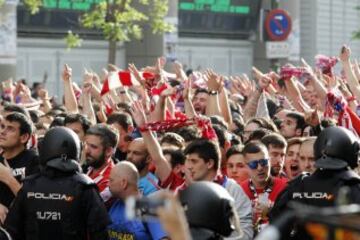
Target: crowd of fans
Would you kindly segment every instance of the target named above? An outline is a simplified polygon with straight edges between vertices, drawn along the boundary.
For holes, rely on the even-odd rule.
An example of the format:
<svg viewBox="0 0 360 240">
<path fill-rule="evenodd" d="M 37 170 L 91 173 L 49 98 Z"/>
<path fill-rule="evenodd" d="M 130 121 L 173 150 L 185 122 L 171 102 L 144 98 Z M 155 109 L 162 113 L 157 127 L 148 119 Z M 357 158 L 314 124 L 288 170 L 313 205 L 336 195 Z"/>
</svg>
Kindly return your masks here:
<svg viewBox="0 0 360 240">
<path fill-rule="evenodd" d="M 51 129 L 63 126 L 75 132 L 81 143 L 81 154 L 79 161 L 82 171 L 93 180 L 106 207 L 110 220 L 107 229 L 109 239 L 184 239 L 190 236 L 185 229 L 172 226 L 177 223 L 169 215 L 178 213 L 174 210 L 167 212 L 163 209 L 159 213 L 161 221 L 146 222 L 126 219 L 124 201 L 131 196 L 152 196 L 162 189 L 178 194 L 196 181 L 212 181 L 225 188 L 234 201 L 234 207 L 241 231 L 232 233 L 231 237 L 253 240 L 269 223 L 269 214 L 278 197 L 289 183 L 306 172 L 312 174 L 315 170 L 314 143 L 321 132 L 330 126 L 344 126 L 356 136 L 360 134 L 359 102 L 360 98 L 360 65 L 351 59 L 350 47 L 342 46 L 338 57 L 315 56 L 316 66 L 311 67 L 302 59 L 302 66 L 285 65 L 276 71 L 264 73 L 253 66 L 252 76 L 224 76 L 209 69 L 205 71 L 185 71 L 180 63 L 165 63 L 164 58 L 159 58 L 154 65 L 139 69 L 131 63 L 126 71 L 111 65 L 99 75 L 85 70 L 81 87 L 72 81 L 72 68 L 65 64 L 61 77 L 64 89 L 64 97 L 61 104 L 49 95 L 45 84 L 37 83 L 31 88 L 23 81 L 2 81 L 2 92 L 0 138 L 0 219 L 6 230 L 7 215 L 12 211 L 11 204 L 21 188 L 25 178 L 42 171 L 38 155 L 45 134 Z M 334 74 L 333 67 L 337 64 L 342 66 L 342 74 Z M 172 71 L 163 70 L 165 65 L 173 65 Z M 179 208 L 176 198 L 166 195 Z"/>
</svg>

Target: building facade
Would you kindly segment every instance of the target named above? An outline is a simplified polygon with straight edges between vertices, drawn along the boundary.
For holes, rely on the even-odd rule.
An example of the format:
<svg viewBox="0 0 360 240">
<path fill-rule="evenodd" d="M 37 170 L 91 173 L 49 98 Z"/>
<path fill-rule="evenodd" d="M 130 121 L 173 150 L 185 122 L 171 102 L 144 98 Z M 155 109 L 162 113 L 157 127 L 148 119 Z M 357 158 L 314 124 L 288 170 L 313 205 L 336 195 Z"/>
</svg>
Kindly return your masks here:
<svg viewBox="0 0 360 240">
<path fill-rule="evenodd" d="M 219 73 L 227 75 L 235 75 L 241 73 L 250 73 L 252 65 L 258 66 L 264 71 L 269 68 L 270 62 L 264 54 L 264 42 L 259 40 L 260 4 L 258 9 L 249 3 L 257 1 L 197 0 L 195 5 L 188 4 L 190 1 L 181 1 L 170 0 L 170 16 L 179 25 L 177 35 L 171 41 L 175 48 L 172 57 L 177 59 L 184 64 L 186 68 L 197 70 L 212 68 Z M 282 0 L 278 2 L 281 7 L 287 8 L 296 15 L 300 31 L 300 56 L 312 64 L 315 55 L 319 53 L 327 55 L 337 55 L 342 44 L 348 44 L 352 49 L 354 57 L 360 57 L 360 40 L 352 40 L 352 33 L 360 28 L 360 11 L 355 8 L 360 5 L 360 0 L 348 0 L 344 1 L 336 0 Z M 67 63 L 74 68 L 74 80 L 80 83 L 84 67 L 100 72 L 102 67 L 106 66 L 107 58 L 107 42 L 100 40 L 85 40 L 81 48 L 67 51 L 64 41 L 59 37 L 36 37 L 23 33 L 17 37 L 17 78 L 25 78 L 29 82 L 42 81 L 44 74 L 48 74 L 47 86 L 52 94 L 62 96 L 61 71 L 64 64 Z M 128 62 L 134 62 L 140 66 L 152 63 L 159 56 L 168 54 L 167 49 L 168 39 L 163 36 L 153 36 L 150 31 L 146 31 L 144 40 L 118 46 L 117 57 L 117 65 L 125 69 Z M 240 25 L 235 21 L 227 22 L 227 18 L 235 15 L 236 9 L 239 9 L 238 14 L 245 17 L 244 21 L 253 21 L 246 26 Z M 268 1 L 259 1 L 262 8 L 269 8 Z M 221 24 L 227 24 L 226 32 L 221 32 Z M 246 6 L 250 7 L 249 14 L 255 14 L 250 17 L 246 15 Z M 234 5 L 238 4 L 238 8 Z M 183 9 L 179 9 L 181 5 Z"/>
</svg>

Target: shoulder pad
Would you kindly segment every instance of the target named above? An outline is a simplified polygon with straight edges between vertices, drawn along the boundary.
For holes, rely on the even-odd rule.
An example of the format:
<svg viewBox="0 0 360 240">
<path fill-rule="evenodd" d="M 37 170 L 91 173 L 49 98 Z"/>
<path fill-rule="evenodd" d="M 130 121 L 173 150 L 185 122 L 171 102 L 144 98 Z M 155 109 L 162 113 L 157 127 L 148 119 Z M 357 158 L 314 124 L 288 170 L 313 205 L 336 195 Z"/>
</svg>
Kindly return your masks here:
<svg viewBox="0 0 360 240">
<path fill-rule="evenodd" d="M 81 173 L 77 173 L 73 175 L 73 177 L 76 181 L 88 186 L 96 186 L 95 182 L 88 176 L 84 174 Z"/>
<path fill-rule="evenodd" d="M 27 181 L 35 179 L 41 176 L 41 174 L 40 173 L 36 173 L 25 177 L 23 181 Z"/>
<path fill-rule="evenodd" d="M 347 170 L 342 172 L 341 171 L 339 178 L 340 176 L 340 179 L 347 181 L 355 181 L 360 182 L 360 176 L 353 171 L 354 170 Z"/>
<path fill-rule="evenodd" d="M 302 172 L 301 174 L 290 181 L 289 180 L 288 185 L 296 185 L 298 184 L 311 175 L 310 173 L 306 172 Z"/>
</svg>

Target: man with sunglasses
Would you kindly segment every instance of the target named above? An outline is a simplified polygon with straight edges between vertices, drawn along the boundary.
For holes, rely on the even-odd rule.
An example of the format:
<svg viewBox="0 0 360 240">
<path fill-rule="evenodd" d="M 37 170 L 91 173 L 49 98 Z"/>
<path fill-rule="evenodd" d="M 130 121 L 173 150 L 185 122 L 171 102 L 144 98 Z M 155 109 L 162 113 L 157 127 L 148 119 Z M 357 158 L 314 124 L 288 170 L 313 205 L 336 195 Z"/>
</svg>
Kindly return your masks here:
<svg viewBox="0 0 360 240">
<path fill-rule="evenodd" d="M 268 223 L 268 213 L 280 192 L 285 188 L 287 183 L 286 179 L 271 176 L 270 171 L 271 166 L 270 165 L 268 150 L 264 144 L 260 142 L 251 142 L 246 144 L 243 150 L 243 154 L 249 171 L 250 178 L 242 183 L 241 186 L 248 197 L 251 201 L 253 209 L 253 216 L 254 232 L 257 233 L 263 229 Z"/>
</svg>

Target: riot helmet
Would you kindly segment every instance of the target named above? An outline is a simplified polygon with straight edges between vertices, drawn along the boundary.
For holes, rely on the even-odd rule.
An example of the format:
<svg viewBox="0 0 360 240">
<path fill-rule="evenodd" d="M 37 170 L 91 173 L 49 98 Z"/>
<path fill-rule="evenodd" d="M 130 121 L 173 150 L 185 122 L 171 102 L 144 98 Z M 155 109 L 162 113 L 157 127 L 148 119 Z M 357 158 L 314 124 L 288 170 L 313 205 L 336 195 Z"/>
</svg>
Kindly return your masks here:
<svg viewBox="0 0 360 240">
<path fill-rule="evenodd" d="M 179 192 L 179 198 L 182 205 L 183 205 L 193 239 L 205 240 L 206 239 L 221 239 L 221 236 L 229 236 L 235 228 L 233 224 L 234 212 L 234 208 L 233 206 L 234 200 L 227 191 L 227 190 L 218 184 L 205 181 L 201 181 L 193 183 L 184 190 Z"/>
<path fill-rule="evenodd" d="M 358 156 L 360 148 L 359 143 L 357 138 L 352 132 L 347 129 L 342 127 L 329 127 L 322 131 L 317 138 L 314 144 L 314 153 L 316 161 L 315 163 L 315 167 L 325 169 L 329 169 L 333 170 L 342 169 L 347 167 L 354 168 L 358 166 Z"/>
<path fill-rule="evenodd" d="M 80 141 L 76 133 L 69 129 L 64 127 L 56 127 L 49 130 L 45 135 L 39 148 L 39 152 L 40 164 L 44 167 L 48 167 L 67 172 L 70 171 L 76 171 L 79 169 L 79 165 L 78 161 L 80 157 Z"/>
</svg>

